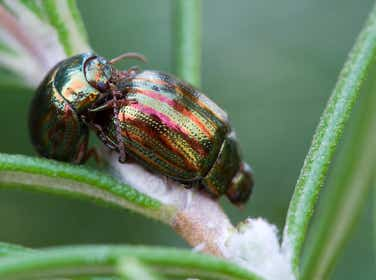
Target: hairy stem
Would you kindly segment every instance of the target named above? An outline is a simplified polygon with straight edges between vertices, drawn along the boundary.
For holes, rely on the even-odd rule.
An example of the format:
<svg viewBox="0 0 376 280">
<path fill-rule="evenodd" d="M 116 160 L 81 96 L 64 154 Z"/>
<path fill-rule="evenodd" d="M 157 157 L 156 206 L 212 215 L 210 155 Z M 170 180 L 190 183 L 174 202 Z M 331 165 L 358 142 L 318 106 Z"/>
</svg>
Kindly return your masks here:
<svg viewBox="0 0 376 280">
<path fill-rule="evenodd" d="M 198 247 L 201 251 L 218 256 L 223 256 L 223 250 L 224 244 L 230 234 L 235 230 L 228 218 L 216 200 L 209 197 L 206 194 L 195 189 L 186 189 L 184 185 L 173 180 L 169 179 L 164 176 L 150 173 L 137 164 L 119 163 L 118 158 L 118 153 L 107 153 L 107 160 L 111 165 L 111 169 L 122 181 L 136 189 L 138 191 L 158 201 L 163 205 L 171 207 L 176 210 L 170 222 L 170 224 L 180 236 L 181 236 L 193 247 Z"/>
<path fill-rule="evenodd" d="M 173 14 L 175 31 L 174 33 L 175 39 L 175 45 L 176 73 L 179 77 L 191 83 L 195 86 L 200 87 L 201 83 L 201 4 L 202 6 L 201 0 L 175 0 L 174 5 Z"/>
</svg>

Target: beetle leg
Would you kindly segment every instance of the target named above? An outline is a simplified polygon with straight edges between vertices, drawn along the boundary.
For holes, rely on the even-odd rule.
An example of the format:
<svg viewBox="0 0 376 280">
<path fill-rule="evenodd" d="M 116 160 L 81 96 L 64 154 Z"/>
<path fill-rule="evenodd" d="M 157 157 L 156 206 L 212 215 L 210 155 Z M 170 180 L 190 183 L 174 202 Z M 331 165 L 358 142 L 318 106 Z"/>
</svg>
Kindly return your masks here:
<svg viewBox="0 0 376 280">
<path fill-rule="evenodd" d="M 113 98 L 113 106 L 114 120 L 116 131 L 117 141 L 119 152 L 119 162 L 124 163 L 126 159 L 125 147 L 123 141 L 121 134 L 121 130 L 119 116 L 119 102 L 118 97 L 122 97 L 122 93 L 113 85 L 111 85 L 112 94 Z"/>
<path fill-rule="evenodd" d="M 97 124 L 92 122 L 88 122 L 84 116 L 81 117 L 82 120 L 85 124 L 87 126 L 95 132 L 100 139 L 103 144 L 111 150 L 115 150 L 116 148 L 113 142 L 109 140 L 105 133 L 100 125 Z"/>
<path fill-rule="evenodd" d="M 109 101 L 102 105 L 94 108 L 88 109 L 88 111 L 93 112 L 97 112 L 106 110 L 113 107 L 112 106 L 113 101 L 111 101 L 113 100 Z"/>
<path fill-rule="evenodd" d="M 106 103 L 100 106 L 90 109 L 88 110 L 91 112 L 96 112 L 103 111 L 105 110 L 114 108 L 114 99 L 107 101 Z M 125 100 L 117 100 L 118 104 L 122 105 L 126 105 L 128 102 Z"/>
<path fill-rule="evenodd" d="M 79 148 L 79 152 L 76 158 L 73 162 L 73 163 L 78 164 L 84 163 L 90 159 L 90 158 L 94 158 L 94 159 L 98 165 L 103 165 L 104 162 L 103 161 L 99 156 L 100 153 L 99 152 L 97 148 L 93 147 L 87 150 L 88 140 L 88 138 L 85 138 L 83 142 L 80 144 Z"/>
<path fill-rule="evenodd" d="M 141 68 L 139 66 L 135 65 L 133 67 L 132 65 L 129 69 L 128 67 L 127 73 L 128 71 L 128 75 L 132 76 L 137 74 L 141 72 Z"/>
<path fill-rule="evenodd" d="M 101 126 L 96 124 L 92 124 L 92 128 L 96 131 L 97 136 L 98 136 L 103 144 L 111 150 L 116 150 L 116 147 L 112 141 L 110 141 L 104 132 Z"/>
<path fill-rule="evenodd" d="M 91 158 L 94 158 L 95 162 L 99 165 L 103 165 L 104 163 L 102 159 L 101 159 L 99 155 L 100 153 L 96 147 L 91 147 L 93 148 L 88 149 L 82 160 L 82 162 L 85 162 Z"/>
<path fill-rule="evenodd" d="M 114 103 L 115 103 L 114 99 L 108 101 L 104 104 L 100 106 L 90 109 L 87 110 L 91 112 L 96 112 L 103 111 L 109 109 L 113 109 L 114 107 Z M 137 100 L 133 98 L 129 98 L 126 100 L 118 100 L 117 98 L 118 106 L 119 106 L 131 104 L 137 104 Z"/>
</svg>

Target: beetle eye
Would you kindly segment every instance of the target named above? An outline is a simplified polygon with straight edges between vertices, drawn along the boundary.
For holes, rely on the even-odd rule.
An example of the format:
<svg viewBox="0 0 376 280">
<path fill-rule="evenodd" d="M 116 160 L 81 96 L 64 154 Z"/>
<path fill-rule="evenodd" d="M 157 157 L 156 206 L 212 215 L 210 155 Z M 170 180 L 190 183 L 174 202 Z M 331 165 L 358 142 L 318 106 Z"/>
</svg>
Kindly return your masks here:
<svg viewBox="0 0 376 280">
<path fill-rule="evenodd" d="M 108 87 L 108 83 L 112 75 L 112 70 L 111 66 L 104 58 L 100 57 L 94 57 L 90 59 L 85 63 L 85 75 L 88 82 L 95 88 L 102 92 L 106 90 Z"/>
</svg>

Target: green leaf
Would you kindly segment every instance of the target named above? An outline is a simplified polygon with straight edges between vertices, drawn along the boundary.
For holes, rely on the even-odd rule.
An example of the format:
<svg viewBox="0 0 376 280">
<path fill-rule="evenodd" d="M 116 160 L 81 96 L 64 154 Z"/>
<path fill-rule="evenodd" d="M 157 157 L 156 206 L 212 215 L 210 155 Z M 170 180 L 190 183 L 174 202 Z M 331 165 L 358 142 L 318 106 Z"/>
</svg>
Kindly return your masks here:
<svg viewBox="0 0 376 280">
<path fill-rule="evenodd" d="M 8 243 L 0 242 L 0 257 L 8 256 L 13 254 L 22 253 L 31 253 L 34 251 L 32 250 L 22 246 Z"/>
<path fill-rule="evenodd" d="M 174 207 L 162 205 L 157 201 L 120 182 L 114 178 L 101 172 L 81 166 L 73 165 L 50 160 L 19 155 L 0 154 L 0 185 L 4 187 L 11 187 L 20 188 L 26 190 L 36 190 L 50 193 L 54 193 L 82 199 L 86 199 L 105 204 L 133 210 L 144 215 L 160 220 L 166 223 L 170 223 L 175 212 Z"/>
<path fill-rule="evenodd" d="M 18 255 L 22 255 L 39 253 L 39 251 L 24 247 L 19 245 L 1 242 L 0 243 L 0 257 L 4 257 L 11 256 L 13 257 Z M 110 277 L 98 277 L 92 276 L 94 277 L 78 277 L 70 278 L 68 279 L 81 280 L 113 280 L 118 279 L 120 278 Z"/>
<path fill-rule="evenodd" d="M 331 179 L 328 183 L 323 202 L 319 204 L 320 208 L 311 232 L 312 238 L 306 251 L 307 259 L 303 267 L 302 279 L 327 279 L 335 264 L 337 258 L 343 250 L 346 242 L 348 240 L 357 221 L 368 200 L 371 188 L 374 184 L 376 178 L 375 174 L 376 166 L 376 149 L 374 148 L 376 141 L 376 82 L 374 78 L 376 74 L 376 67 L 372 67 L 373 70 L 368 79 L 365 88 L 360 99 L 360 106 L 357 111 L 355 116 L 351 133 L 342 149 L 339 157 L 336 161 Z"/>
<path fill-rule="evenodd" d="M 173 12 L 175 32 L 174 30 L 175 40 L 175 47 L 176 52 L 174 56 L 176 60 L 176 74 L 181 78 L 191 83 L 195 86 L 199 87 L 201 83 L 201 21 L 202 23 L 201 14 L 201 0 L 192 0 L 188 1 L 182 0 L 177 0 L 173 2 L 174 6 Z"/>
<path fill-rule="evenodd" d="M 346 123 L 348 119 L 370 67 L 374 62 L 374 58 L 376 54 L 376 8 L 371 13 L 371 14 L 356 43 L 340 75 L 331 97 L 322 116 L 313 139 L 311 147 L 306 158 L 297 183 L 288 211 L 284 233 L 283 243 L 284 247 L 291 255 L 295 273 L 298 273 L 299 261 L 307 230 L 314 208 L 320 190 L 327 173 L 329 165 L 332 159 Z"/>
<path fill-rule="evenodd" d="M 137 260 L 170 279 L 175 279 L 198 278 L 202 280 L 207 279 L 219 280 L 223 279 L 230 280 L 246 280 L 261 279 L 254 274 L 231 263 L 209 256 L 199 254 L 186 250 L 141 247 L 121 246 L 79 246 L 75 247 L 55 248 L 42 250 L 38 253 L 30 255 L 21 256 L 21 255 L 5 257 L 1 259 L 0 266 L 0 278 L 9 280 L 27 276 L 29 278 L 41 278 L 87 276 L 104 275 L 102 276 L 119 275 L 119 263 L 126 258 L 132 258 Z"/>
</svg>

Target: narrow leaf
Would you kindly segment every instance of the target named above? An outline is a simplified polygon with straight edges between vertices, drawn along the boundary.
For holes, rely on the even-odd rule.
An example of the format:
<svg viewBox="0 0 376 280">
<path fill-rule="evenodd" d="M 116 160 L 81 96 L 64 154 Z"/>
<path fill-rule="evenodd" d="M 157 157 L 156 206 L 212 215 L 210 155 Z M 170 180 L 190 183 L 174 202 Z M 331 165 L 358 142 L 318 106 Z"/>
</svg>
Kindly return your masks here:
<svg viewBox="0 0 376 280">
<path fill-rule="evenodd" d="M 8 243 L 0 242 L 0 257 L 11 256 L 9 255 L 20 253 L 29 253 L 33 252 L 32 250 L 22 246 Z"/>
<path fill-rule="evenodd" d="M 175 45 L 176 73 L 179 77 L 189 82 L 198 87 L 201 85 L 201 6 L 201 0 L 192 0 L 188 1 L 182 0 L 177 0 L 173 2 L 175 6 L 173 10 L 174 25 Z"/>
<path fill-rule="evenodd" d="M 328 190 L 324 199 L 320 205 L 320 210 L 315 220 L 312 230 L 312 239 L 309 245 L 307 253 L 307 260 L 303 268 L 303 275 L 302 279 L 328 279 L 330 273 L 336 263 L 337 258 L 343 250 L 345 244 L 352 232 L 364 207 L 367 203 L 371 189 L 375 180 L 376 160 L 376 150 L 374 146 L 376 142 L 376 82 L 374 78 L 376 73 L 374 66 L 373 71 L 369 78 L 370 85 L 364 90 L 354 123 L 350 136 L 342 150 L 339 158 L 336 162 L 332 177 L 327 186 Z"/>
<path fill-rule="evenodd" d="M 46 159 L 29 157 L 20 155 L 14 155 L 0 154 L 0 185 L 4 187 L 14 187 L 26 190 L 35 190 L 80 198 L 132 210 L 165 222 L 170 223 L 175 211 L 173 207 L 161 205 L 159 201 L 153 199 L 120 182 L 114 178 L 98 171 L 80 166 L 68 164 Z"/>
<path fill-rule="evenodd" d="M 296 186 L 289 208 L 284 229 L 283 246 L 286 252 L 291 255 L 294 271 L 298 273 L 299 262 L 302 247 L 320 189 L 326 176 L 329 165 L 332 159 L 345 125 L 348 119 L 363 83 L 375 56 L 376 52 L 376 8 L 371 13 L 371 14 L 352 51 L 340 75 L 331 97 L 322 116 L 313 139 L 311 147 L 307 155 Z"/>
<path fill-rule="evenodd" d="M 137 260 L 170 279 L 198 278 L 202 280 L 206 279 L 219 280 L 247 280 L 260 279 L 256 275 L 233 264 L 216 258 L 191 252 L 187 250 L 123 246 L 78 246 L 76 247 L 54 248 L 42 250 L 37 254 L 21 256 L 11 256 L 2 258 L 0 264 L 0 279 L 17 279 L 25 276 L 38 279 L 44 278 L 61 277 L 90 276 L 98 275 L 109 276 L 118 274 L 118 263 L 125 258 L 132 258 Z"/>
</svg>

